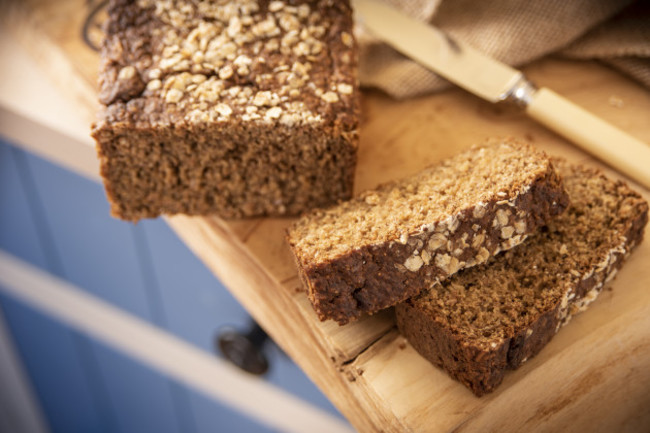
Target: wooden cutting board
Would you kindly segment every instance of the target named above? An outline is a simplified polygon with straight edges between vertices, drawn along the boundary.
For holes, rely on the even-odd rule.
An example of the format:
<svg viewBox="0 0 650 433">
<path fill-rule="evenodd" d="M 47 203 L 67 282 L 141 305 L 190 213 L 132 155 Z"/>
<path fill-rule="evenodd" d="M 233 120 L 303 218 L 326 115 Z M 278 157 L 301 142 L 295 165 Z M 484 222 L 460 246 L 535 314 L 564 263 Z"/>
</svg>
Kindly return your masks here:
<svg viewBox="0 0 650 433">
<path fill-rule="evenodd" d="M 620 431 L 650 431 L 650 242 L 642 243 L 612 284 L 586 312 L 573 319 L 538 356 L 507 376 L 497 391 L 480 399 L 421 358 L 395 329 L 391 310 L 347 326 L 318 322 L 300 285 L 289 250 L 282 237 L 291 218 L 226 221 L 213 217 L 195 218 L 176 216 L 167 221 L 278 343 L 296 361 L 359 431 L 422 432 Z M 597 166 L 603 165 L 513 109 L 487 104 L 460 90 L 454 89 L 437 94 L 398 102 L 374 91 L 364 92 L 362 129 L 356 185 L 358 191 L 414 172 L 492 136 L 520 137 L 555 155 Z M 80 0 L 30 0 L 22 2 L 0 2 L 0 16 L 54 80 L 79 107 L 79 116 L 90 122 L 94 117 L 97 55 L 81 42 L 79 31 L 87 12 Z M 524 70 L 538 84 L 547 86 L 640 139 L 650 144 L 650 91 L 597 63 L 545 58 Z M 629 182 L 648 199 L 650 191 Z M 604 167 L 612 177 L 625 177 Z"/>
</svg>

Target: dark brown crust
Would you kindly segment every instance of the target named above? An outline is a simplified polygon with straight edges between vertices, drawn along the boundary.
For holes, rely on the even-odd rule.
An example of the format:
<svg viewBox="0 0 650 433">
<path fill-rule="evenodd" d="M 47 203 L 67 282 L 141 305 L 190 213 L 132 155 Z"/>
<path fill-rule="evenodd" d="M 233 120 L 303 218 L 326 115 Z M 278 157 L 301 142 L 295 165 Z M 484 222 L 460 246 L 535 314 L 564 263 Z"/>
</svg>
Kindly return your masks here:
<svg viewBox="0 0 650 433">
<path fill-rule="evenodd" d="M 552 308 L 540 315 L 528 326 L 515 332 L 511 337 L 504 340 L 502 344 L 488 351 L 465 341 L 422 309 L 415 306 L 410 299 L 395 307 L 397 324 L 400 331 L 421 355 L 435 365 L 444 369 L 453 377 L 468 387 L 475 395 L 480 396 L 493 391 L 502 381 L 507 369 L 517 369 L 522 363 L 534 356 L 552 339 L 562 322 L 560 301 Z M 613 252 L 615 258 L 610 266 L 595 272 L 590 278 L 583 280 L 574 288 L 575 298 L 568 302 L 568 307 L 579 302 L 593 289 L 602 290 L 602 285 L 612 273 L 619 270 L 630 251 L 642 241 L 644 228 L 648 220 L 648 205 L 639 198 L 638 211 L 629 222 L 627 228 L 621 235 L 625 237 L 624 251 Z"/>
<path fill-rule="evenodd" d="M 105 105 L 93 130 L 105 185 L 113 216 L 128 220 L 156 217 L 160 215 L 181 213 L 193 215 L 214 214 L 227 218 L 262 216 L 296 215 L 312 208 L 330 205 L 351 197 L 358 144 L 359 92 L 356 82 L 356 43 L 346 46 L 341 40 L 342 32 L 352 33 L 352 14 L 349 2 L 287 1 L 292 4 L 308 3 L 320 13 L 329 30 L 322 38 L 325 49 L 312 60 L 311 79 L 318 87 L 328 87 L 341 77 L 354 84 L 351 95 L 340 95 L 340 101 L 329 104 L 312 94 L 302 94 L 291 99 L 302 103 L 323 121 L 288 126 L 275 122 L 266 123 L 240 120 L 243 108 L 232 104 L 233 114 L 230 122 L 193 122 L 188 120 L 188 110 L 179 105 L 168 104 L 158 95 L 147 95 L 145 82 L 164 47 L 162 39 L 153 30 L 162 25 L 150 9 L 142 9 L 132 0 L 112 0 L 109 9 L 100 76 L 100 100 Z M 255 91 L 274 91 L 275 81 L 255 81 L 257 76 L 269 73 L 268 69 L 282 60 L 278 52 L 263 62 L 254 63 L 248 76 L 232 75 L 227 86 L 253 86 Z M 118 79 L 119 73 L 126 67 L 133 67 L 137 73 L 127 79 Z M 266 14 L 268 1 L 260 1 L 260 14 Z M 203 71 L 208 77 L 215 72 Z"/>
<path fill-rule="evenodd" d="M 363 314 L 371 314 L 401 302 L 417 294 L 426 284 L 449 277 L 446 271 L 434 265 L 424 266 L 416 273 L 397 268 L 395 263 L 402 263 L 413 254 L 414 247 L 407 244 L 389 243 L 361 248 L 331 261 L 312 266 L 303 266 L 296 260 L 303 283 L 308 289 L 308 294 L 320 320 L 333 319 L 342 325 L 359 318 Z M 485 214 L 480 219 L 473 216 L 473 208 L 464 210 L 458 228 L 449 238 L 453 245 L 476 224 L 487 229 L 487 241 L 476 248 L 468 245 L 457 259 L 466 261 L 477 257 L 479 248 L 485 247 L 491 257 L 501 246 L 500 229 L 492 224 L 498 210 L 505 208 L 525 212 L 527 233 L 531 233 L 564 210 L 568 204 L 568 198 L 563 189 L 561 180 L 549 164 L 549 170 L 533 182 L 526 192 L 518 196 L 512 208 L 507 204 L 497 204 L 497 200 L 487 203 Z"/>
</svg>

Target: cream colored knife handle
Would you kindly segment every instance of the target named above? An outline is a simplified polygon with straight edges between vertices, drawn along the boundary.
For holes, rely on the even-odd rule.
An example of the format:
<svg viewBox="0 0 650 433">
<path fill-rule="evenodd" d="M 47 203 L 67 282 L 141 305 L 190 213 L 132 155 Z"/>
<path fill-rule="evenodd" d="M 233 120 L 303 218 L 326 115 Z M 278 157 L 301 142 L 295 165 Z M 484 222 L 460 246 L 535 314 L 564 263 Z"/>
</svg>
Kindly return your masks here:
<svg viewBox="0 0 650 433">
<path fill-rule="evenodd" d="M 552 91 L 544 87 L 534 92 L 527 103 L 526 110 L 527 114 L 549 128 L 559 133 L 611 166 L 650 189 L 650 146 L 607 123 Z"/>
</svg>

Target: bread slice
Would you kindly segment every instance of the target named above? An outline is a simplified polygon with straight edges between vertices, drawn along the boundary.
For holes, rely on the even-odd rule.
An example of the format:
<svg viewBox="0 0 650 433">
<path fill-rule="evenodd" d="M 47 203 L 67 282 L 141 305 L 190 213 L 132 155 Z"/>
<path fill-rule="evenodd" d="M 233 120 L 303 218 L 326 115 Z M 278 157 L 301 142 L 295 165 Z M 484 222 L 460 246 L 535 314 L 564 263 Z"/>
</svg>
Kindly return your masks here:
<svg viewBox="0 0 650 433">
<path fill-rule="evenodd" d="M 514 369 L 539 352 L 573 315 L 583 310 L 596 298 L 603 287 L 614 276 L 631 250 L 642 240 L 643 228 L 648 218 L 648 204 L 623 182 L 609 180 L 598 171 L 555 161 L 571 200 L 569 209 L 525 243 L 492 259 L 488 263 L 460 272 L 452 278 L 423 291 L 416 297 L 396 307 L 397 324 L 401 332 L 418 352 L 431 362 L 441 367 L 480 396 L 495 389 L 501 383 L 506 369 Z"/>
<path fill-rule="evenodd" d="M 404 180 L 387 184 L 328 210 L 316 210 L 304 216 L 288 230 L 288 238 L 309 297 L 320 319 L 335 319 L 340 325 L 359 317 L 364 313 L 374 313 L 416 295 L 422 288 L 436 281 L 444 279 L 463 268 L 484 262 L 496 253 L 513 247 L 566 208 L 568 201 L 560 180 L 547 156 L 528 145 L 509 140 L 489 142 L 469 150 Z"/>
</svg>

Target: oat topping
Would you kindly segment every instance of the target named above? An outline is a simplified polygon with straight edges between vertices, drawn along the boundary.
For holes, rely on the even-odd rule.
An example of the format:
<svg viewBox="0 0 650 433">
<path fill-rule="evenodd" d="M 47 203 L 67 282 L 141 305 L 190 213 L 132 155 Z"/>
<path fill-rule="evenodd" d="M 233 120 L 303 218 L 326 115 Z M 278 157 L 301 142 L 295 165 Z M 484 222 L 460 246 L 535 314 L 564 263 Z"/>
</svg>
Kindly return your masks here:
<svg viewBox="0 0 650 433">
<path fill-rule="evenodd" d="M 440 247 L 446 244 L 447 240 L 447 238 L 442 234 L 436 233 L 431 236 L 431 237 L 428 242 L 428 248 L 432 253 Z"/>
<path fill-rule="evenodd" d="M 485 214 L 485 209 L 486 209 L 484 204 L 480 204 L 473 208 L 473 217 L 476 219 L 482 218 Z"/>
<path fill-rule="evenodd" d="M 424 260 L 419 256 L 415 255 L 406 259 L 405 263 L 404 261 L 404 266 L 410 271 L 414 272 L 420 269 L 424 263 Z"/>
<path fill-rule="evenodd" d="M 344 49 L 340 59 L 331 59 L 327 43 L 332 23 L 323 18 L 321 4 L 303 4 L 296 6 L 283 1 L 270 1 L 266 7 L 250 0 L 224 1 L 157 0 L 138 0 L 138 6 L 148 11 L 161 25 L 155 26 L 154 35 L 160 42 L 158 49 L 154 47 L 150 65 L 128 66 L 119 71 L 118 79 L 127 80 L 139 74 L 145 82 L 143 96 L 160 98 L 180 111 L 186 113 L 185 118 L 191 121 L 202 119 L 217 121 L 236 116 L 245 121 L 278 122 L 287 125 L 317 123 L 323 120 L 319 107 L 350 102 L 355 83 L 345 81 L 344 77 L 323 68 L 333 68 L 333 61 L 343 65 L 351 61 L 347 49 L 354 46 L 353 36 L 342 31 L 339 44 Z M 259 112 L 248 111 L 251 106 L 261 107 Z M 195 110 L 204 111 L 205 115 L 199 115 Z M 298 103 L 307 99 L 314 103 Z"/>
<path fill-rule="evenodd" d="M 126 66 L 119 71 L 118 76 L 118 80 L 128 80 L 134 77 L 137 72 L 135 68 L 132 66 Z"/>
<path fill-rule="evenodd" d="M 341 204 L 338 208 L 313 217 L 319 221 L 316 229 L 305 232 L 299 241 L 300 245 L 311 250 L 327 242 L 328 246 L 321 257 L 335 257 L 346 249 L 334 241 L 329 244 L 333 232 L 343 231 L 352 244 L 360 246 L 388 242 L 410 246 L 405 254 L 409 256 L 415 251 L 427 250 L 430 264 L 444 270 L 448 268 L 454 270 L 475 252 L 483 262 L 496 249 L 507 249 L 517 245 L 532 228 L 526 225 L 527 213 L 509 203 L 521 203 L 521 198 L 534 178 L 549 169 L 548 160 L 530 149 L 510 143 L 491 142 L 484 147 L 458 155 L 453 164 L 447 163 L 427 169 L 413 177 L 365 194 L 355 201 Z M 492 192 L 483 186 L 484 179 L 498 166 L 498 184 L 490 185 Z M 529 178 L 513 188 L 506 183 L 523 176 Z M 501 205 L 495 204 L 502 199 L 494 197 L 506 190 L 510 193 Z M 473 168 L 470 172 L 458 169 L 469 160 Z M 412 245 L 416 241 L 423 243 L 422 247 Z M 484 159 L 489 159 L 490 163 L 478 163 Z M 452 257 L 457 261 L 450 264 Z M 484 246 L 485 258 L 481 250 Z"/>
<path fill-rule="evenodd" d="M 514 227 L 508 226 L 507 227 L 503 227 L 501 230 L 501 237 L 504 239 L 510 239 L 513 235 L 515 230 Z"/>
<path fill-rule="evenodd" d="M 522 234 L 526 232 L 526 224 L 525 220 L 519 220 L 521 221 L 517 221 L 514 223 L 514 227 L 516 231 L 518 234 Z"/>
<path fill-rule="evenodd" d="M 496 217 L 493 225 L 496 227 L 502 227 L 507 225 L 508 224 L 510 212 L 508 211 L 503 209 L 499 209 L 496 213 Z"/>
<path fill-rule="evenodd" d="M 331 103 L 337 102 L 339 101 L 339 97 L 338 96 L 335 92 L 329 91 L 325 93 L 320 97 L 325 101 Z"/>
<path fill-rule="evenodd" d="M 348 33 L 346 32 L 342 32 L 341 35 L 341 39 L 344 45 L 349 46 L 347 47 L 352 47 L 354 43 L 352 36 Z"/>
<path fill-rule="evenodd" d="M 342 83 L 337 86 L 338 91 L 340 94 L 347 95 L 352 94 L 353 90 L 353 88 L 350 84 Z"/>
</svg>

